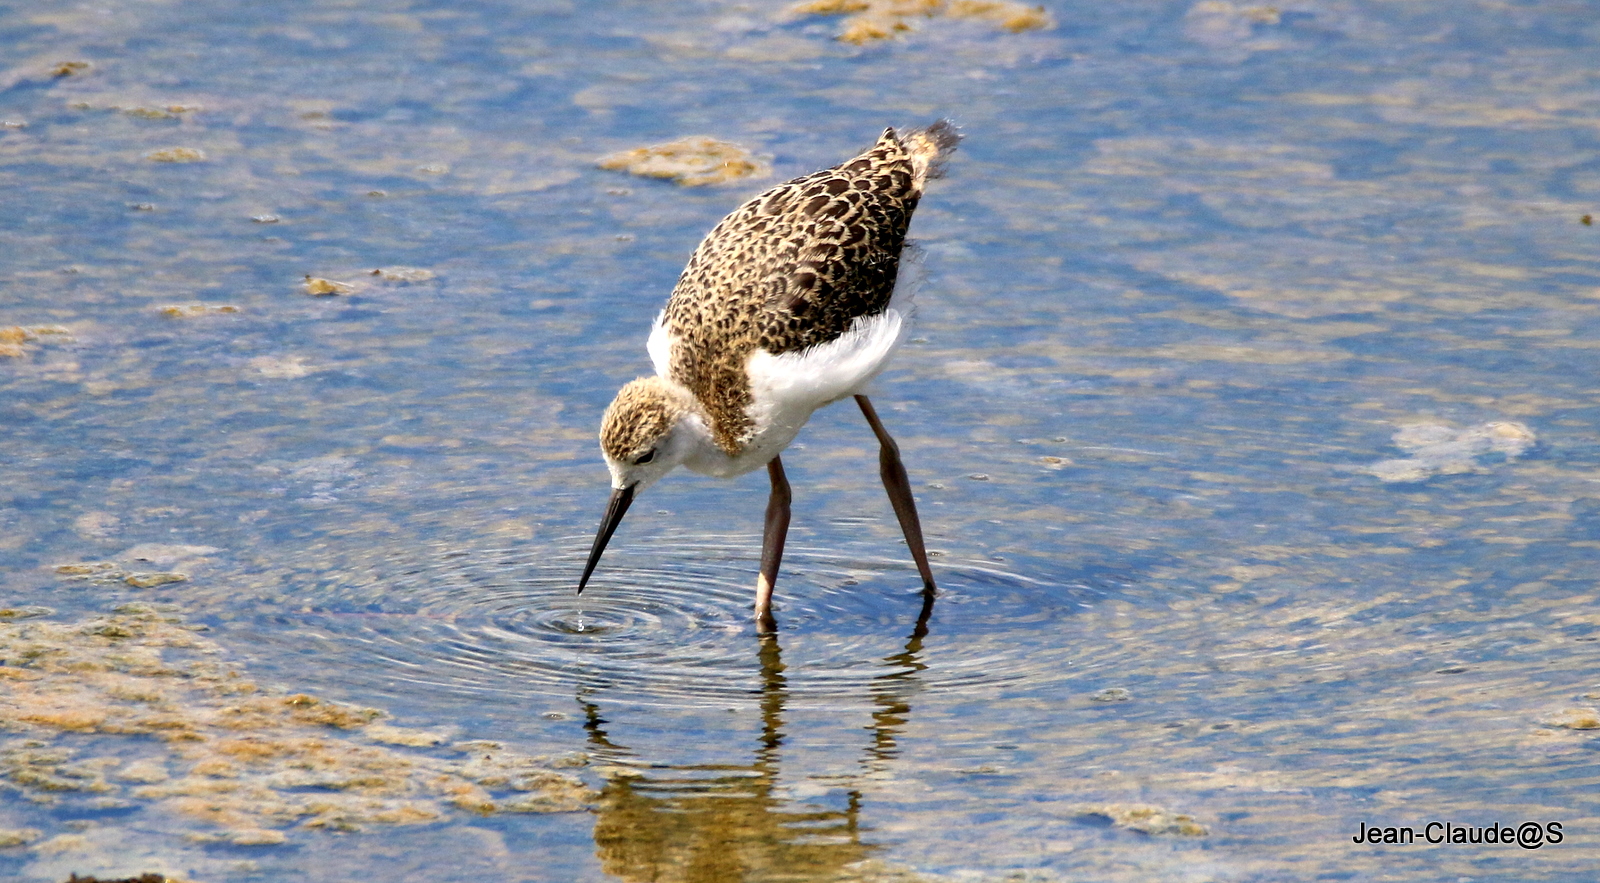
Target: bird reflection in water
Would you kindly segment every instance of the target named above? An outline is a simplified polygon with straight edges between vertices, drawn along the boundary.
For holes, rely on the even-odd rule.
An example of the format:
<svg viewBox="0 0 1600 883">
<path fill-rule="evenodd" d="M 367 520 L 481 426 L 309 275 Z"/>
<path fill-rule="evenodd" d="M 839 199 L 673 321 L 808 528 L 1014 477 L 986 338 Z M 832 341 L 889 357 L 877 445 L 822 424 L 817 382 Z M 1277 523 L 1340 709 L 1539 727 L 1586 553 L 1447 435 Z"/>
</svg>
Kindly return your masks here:
<svg viewBox="0 0 1600 883">
<path fill-rule="evenodd" d="M 594 839 L 604 871 L 623 880 L 657 883 L 725 883 L 729 881 L 826 880 L 845 874 L 845 867 L 868 858 L 877 847 L 861 838 L 861 790 L 850 786 L 864 774 L 883 770 L 899 753 L 897 738 L 908 722 L 919 673 L 928 667 L 920 657 L 935 596 L 926 592 L 918 621 L 902 650 L 881 660 L 888 671 L 876 677 L 868 692 L 873 705 L 871 737 L 857 769 L 832 779 L 848 789 L 844 809 L 807 808 L 779 791 L 785 708 L 791 696 L 777 634 L 761 635 L 759 648 L 761 730 L 748 763 L 657 766 L 630 769 L 627 775 L 611 775 L 598 801 Z M 590 744 L 597 753 L 621 759 L 633 752 L 611 740 L 594 690 L 585 688 L 577 698 L 585 712 Z"/>
</svg>

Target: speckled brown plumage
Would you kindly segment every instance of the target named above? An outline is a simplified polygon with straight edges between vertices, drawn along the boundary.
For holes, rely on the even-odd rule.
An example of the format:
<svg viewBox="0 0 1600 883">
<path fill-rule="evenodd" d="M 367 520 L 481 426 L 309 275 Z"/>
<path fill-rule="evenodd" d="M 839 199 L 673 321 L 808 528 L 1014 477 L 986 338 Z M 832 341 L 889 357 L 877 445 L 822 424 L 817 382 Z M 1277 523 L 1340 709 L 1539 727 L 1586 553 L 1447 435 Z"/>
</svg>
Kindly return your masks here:
<svg viewBox="0 0 1600 883">
<path fill-rule="evenodd" d="M 888 128 L 869 150 L 835 167 L 791 180 L 751 199 L 724 218 L 697 247 L 679 279 L 664 314 L 673 345 L 668 376 L 688 389 L 705 408 L 717 446 L 736 456 L 752 431 L 746 362 L 757 347 L 776 355 L 797 351 L 835 339 L 850 329 L 856 318 L 883 312 L 894 292 L 905 235 L 927 178 L 938 174 L 940 161 L 956 144 L 960 137 L 947 121 L 901 134 Z"/>
<path fill-rule="evenodd" d="M 660 387 L 660 379 L 653 377 L 638 378 L 623 386 L 604 415 L 600 436 L 603 451 L 613 459 L 633 461 L 649 450 L 678 416 L 670 407 L 670 396 L 657 392 Z"/>
</svg>

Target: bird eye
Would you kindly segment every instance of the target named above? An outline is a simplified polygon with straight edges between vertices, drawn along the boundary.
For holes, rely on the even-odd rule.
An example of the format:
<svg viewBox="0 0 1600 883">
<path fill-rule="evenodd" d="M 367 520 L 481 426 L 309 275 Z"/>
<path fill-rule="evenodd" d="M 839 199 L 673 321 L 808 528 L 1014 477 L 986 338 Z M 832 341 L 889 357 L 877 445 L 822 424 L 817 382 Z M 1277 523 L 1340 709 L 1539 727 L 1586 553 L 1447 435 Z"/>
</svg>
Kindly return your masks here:
<svg viewBox="0 0 1600 883">
<path fill-rule="evenodd" d="M 656 449 L 651 449 L 635 461 L 636 465 L 643 465 L 652 461 L 656 454 Z"/>
</svg>

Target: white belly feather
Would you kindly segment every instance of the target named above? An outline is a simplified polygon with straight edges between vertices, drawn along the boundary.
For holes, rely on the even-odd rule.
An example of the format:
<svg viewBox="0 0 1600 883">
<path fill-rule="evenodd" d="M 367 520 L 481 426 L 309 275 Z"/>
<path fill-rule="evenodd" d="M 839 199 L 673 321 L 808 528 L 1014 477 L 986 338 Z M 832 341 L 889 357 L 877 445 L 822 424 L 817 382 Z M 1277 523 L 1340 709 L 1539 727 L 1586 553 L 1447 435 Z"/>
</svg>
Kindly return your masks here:
<svg viewBox="0 0 1600 883">
<path fill-rule="evenodd" d="M 858 318 L 849 331 L 834 340 L 801 351 L 775 355 L 763 350 L 754 351 L 747 364 L 753 401 L 751 412 L 759 435 L 767 425 L 788 423 L 792 414 L 802 425 L 813 410 L 856 393 L 881 372 L 902 341 L 908 326 L 901 312 L 891 308 L 878 315 Z"/>
<path fill-rule="evenodd" d="M 860 392 L 881 372 L 910 329 L 906 299 L 895 297 L 883 313 L 856 319 L 850 330 L 834 340 L 800 351 L 775 355 L 759 348 L 751 355 L 746 366 L 753 400 L 748 412 L 754 424 L 753 436 L 738 457 L 730 457 L 714 445 L 702 422 L 698 420 L 704 440 L 683 464 L 693 471 L 720 477 L 737 476 L 761 467 L 789 445 L 816 409 Z M 662 317 L 658 316 L 646 345 L 658 375 L 670 381 L 669 369 L 672 341 Z"/>
</svg>

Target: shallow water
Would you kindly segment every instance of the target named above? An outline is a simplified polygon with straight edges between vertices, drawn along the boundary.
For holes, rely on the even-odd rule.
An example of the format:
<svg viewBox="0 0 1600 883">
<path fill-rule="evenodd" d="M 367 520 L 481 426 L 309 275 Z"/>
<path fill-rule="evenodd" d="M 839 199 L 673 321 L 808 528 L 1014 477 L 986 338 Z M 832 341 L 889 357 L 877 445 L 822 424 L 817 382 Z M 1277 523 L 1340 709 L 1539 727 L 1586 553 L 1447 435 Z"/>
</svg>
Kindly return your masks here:
<svg viewBox="0 0 1600 883">
<path fill-rule="evenodd" d="M 35 881 L 159 871 L 191 879 L 826 880 L 1565 880 L 1600 863 L 1596 559 L 1600 544 L 1600 225 L 1599 110 L 1594 3 L 1048 3 L 1053 27 L 1012 33 L 983 19 L 911 17 L 912 30 L 859 46 L 833 39 L 847 24 L 765 3 L 150 2 L 40 2 L 0 9 L 0 330 L 0 402 L 0 604 L 51 607 L 27 622 L 77 623 L 134 601 L 206 629 L 200 653 L 274 689 L 383 710 L 394 725 L 570 762 L 595 796 L 586 812 L 456 812 L 414 825 L 367 821 L 342 832 L 280 820 L 281 844 L 217 841 L 228 820 L 135 793 L 45 789 L 8 770 L 0 830 L 34 832 L 0 852 L 0 876 Z M 593 432 L 615 387 L 648 368 L 643 338 L 691 248 L 726 211 L 763 186 L 842 160 L 882 130 L 953 116 L 968 139 L 916 214 L 918 326 L 873 397 L 906 456 L 943 593 L 928 610 L 877 479 L 872 437 L 852 407 L 819 412 L 785 459 L 796 500 L 774 640 L 758 640 L 748 619 L 765 482 L 673 476 L 640 498 L 583 597 L 571 593 L 607 490 Z M 595 167 L 599 156 L 694 134 L 741 143 L 772 168 L 767 178 L 694 188 Z M 1433 819 L 1471 826 L 1561 821 L 1566 838 L 1536 850 L 1485 844 L 1353 845 L 1359 825 L 1421 827 Z M 160 740 L 6 717 L 3 749 L 38 741 L 109 771 Z M 450 746 L 419 740 L 392 750 L 430 769 Z M 237 309 L 183 318 L 162 308 L 195 302 Z M 306 294 L 306 275 L 349 285 L 330 297 Z M 189 579 L 139 588 L 126 575 L 176 572 Z M 116 569 L 61 575 L 57 565 L 100 561 Z M 319 738 L 384 743 L 358 726 Z"/>
</svg>

